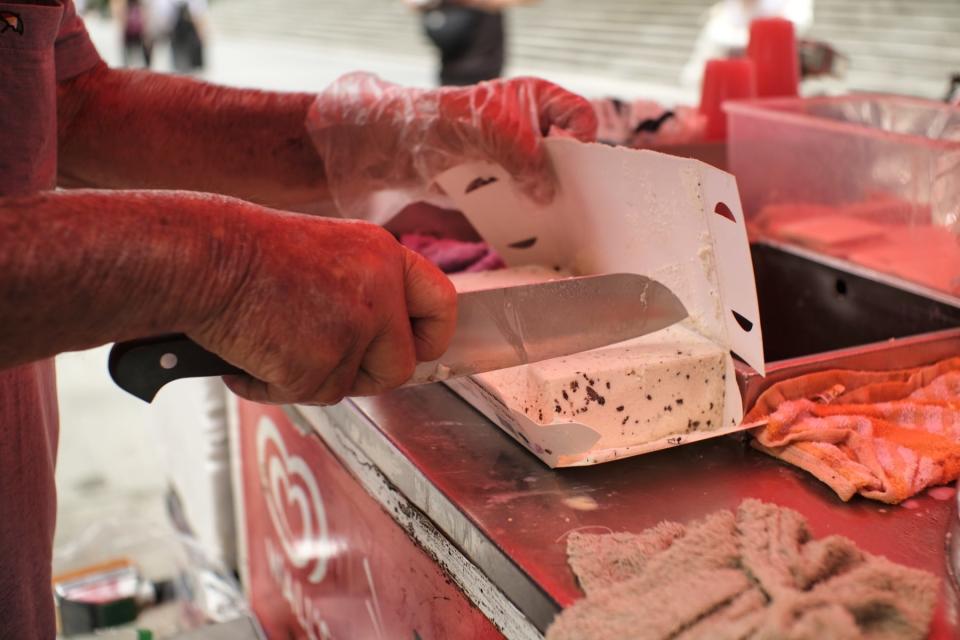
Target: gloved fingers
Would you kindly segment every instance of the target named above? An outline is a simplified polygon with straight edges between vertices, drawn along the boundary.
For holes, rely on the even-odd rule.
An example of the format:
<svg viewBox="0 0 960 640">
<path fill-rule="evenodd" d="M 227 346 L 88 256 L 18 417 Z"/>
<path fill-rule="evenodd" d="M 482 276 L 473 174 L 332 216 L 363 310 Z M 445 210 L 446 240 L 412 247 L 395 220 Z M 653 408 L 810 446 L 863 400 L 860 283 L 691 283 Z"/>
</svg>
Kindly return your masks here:
<svg viewBox="0 0 960 640">
<path fill-rule="evenodd" d="M 544 81 L 539 81 L 536 99 L 538 106 L 540 129 L 542 135 L 548 135 L 552 127 L 560 128 L 583 142 L 592 142 L 596 140 L 598 125 L 598 119 L 595 111 L 589 102 L 585 98 L 567 91 L 558 85 Z"/>
<path fill-rule="evenodd" d="M 497 162 L 507 170 L 525 193 L 539 203 L 549 202 L 554 197 L 556 182 L 543 147 L 543 139 L 553 130 L 560 129 L 579 140 L 592 141 L 596 138 L 597 118 L 593 108 L 585 99 L 549 82 L 536 78 L 518 78 L 484 83 L 469 88 L 441 91 L 436 131 L 441 133 L 448 153 Z"/>
<path fill-rule="evenodd" d="M 539 116 L 533 94 L 527 85 L 492 82 L 465 89 L 447 90 L 439 92 L 438 119 L 415 154 L 420 173 L 437 173 L 463 162 L 480 160 L 498 163 L 509 173 L 523 191 L 539 202 L 547 202 L 552 198 L 555 186 L 541 142 Z"/>
<path fill-rule="evenodd" d="M 405 296 L 412 329 L 416 359 L 421 362 L 437 359 L 445 352 L 455 330 L 457 309 L 456 302 L 456 292 L 450 280 L 445 276 L 425 258 L 416 252 L 407 249 L 405 253 Z"/>
<path fill-rule="evenodd" d="M 521 189 L 538 202 L 549 202 L 557 188 L 541 142 L 552 129 L 562 129 L 579 140 L 590 141 L 596 138 L 597 118 L 588 101 L 551 83 L 533 77 L 482 83 L 473 87 L 427 91 L 397 87 L 369 74 L 351 74 L 336 81 L 319 97 L 309 112 L 307 127 L 328 169 L 328 182 L 339 209 L 346 214 L 368 218 L 361 209 L 372 203 L 372 193 L 390 191 L 411 198 L 422 194 L 437 175 L 461 163 L 480 160 L 501 164 L 514 178 Z"/>
</svg>

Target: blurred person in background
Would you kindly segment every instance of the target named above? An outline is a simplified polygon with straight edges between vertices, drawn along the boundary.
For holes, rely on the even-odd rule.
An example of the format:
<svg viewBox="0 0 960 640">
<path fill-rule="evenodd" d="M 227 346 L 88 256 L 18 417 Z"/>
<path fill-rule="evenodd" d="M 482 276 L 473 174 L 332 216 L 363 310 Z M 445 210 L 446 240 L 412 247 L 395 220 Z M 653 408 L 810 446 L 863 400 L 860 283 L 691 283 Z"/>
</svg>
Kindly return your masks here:
<svg viewBox="0 0 960 640">
<path fill-rule="evenodd" d="M 191 73 L 201 71 L 205 66 L 204 53 L 208 32 L 208 9 L 207 0 L 149 0 L 165 7 L 164 24 L 167 28 L 166 35 L 170 43 L 173 69 L 178 73 Z"/>
<path fill-rule="evenodd" d="M 708 10 L 705 23 L 700 33 L 692 54 L 681 75 L 681 81 L 686 86 L 699 88 L 706 62 L 714 58 L 741 57 L 745 52 L 748 44 L 750 24 L 754 19 L 777 17 L 792 21 L 799 40 L 813 25 L 813 0 L 721 0 Z"/>
<path fill-rule="evenodd" d="M 158 44 L 168 43 L 171 51 L 171 67 L 178 73 L 192 73 L 203 69 L 205 44 L 208 31 L 208 9 L 207 0 L 111 0 L 111 12 L 122 33 L 124 66 L 139 66 L 132 62 L 138 52 L 142 57 L 142 66 L 150 69 L 153 59 L 153 54 Z"/>
<path fill-rule="evenodd" d="M 0 30 L 0 242 L 0 566 L 0 639 L 53 640 L 56 631 L 50 571 L 56 512 L 55 464 L 58 440 L 54 355 L 143 336 L 180 331 L 249 374 L 224 379 L 235 393 L 256 402 L 333 404 L 345 396 L 376 394 L 408 380 L 417 362 L 440 357 L 453 331 L 456 313 L 454 288 L 438 269 L 400 244 L 382 227 L 355 220 L 337 220 L 288 212 L 357 203 L 377 190 L 425 189 L 439 172 L 471 159 L 501 163 L 526 191 L 548 200 L 556 187 L 540 141 L 554 125 L 585 141 L 595 137 L 596 119 L 587 101 L 541 79 L 523 78 L 448 90 L 418 90 L 389 85 L 362 74 L 345 77 L 322 94 L 268 92 L 221 87 L 185 77 L 108 68 L 100 58 L 70 0 L 3 1 L 5 29 Z"/>
<path fill-rule="evenodd" d="M 950 76 L 948 88 L 944 98 L 944 101 L 951 105 L 960 106 L 960 73 L 954 73 Z"/>
<path fill-rule="evenodd" d="M 146 13 L 144 2 L 150 0 L 110 0 L 111 15 L 115 23 L 119 27 L 122 46 L 122 62 L 124 67 L 142 66 L 147 68 L 151 67 L 152 53 L 152 43 L 148 37 L 145 29 Z M 77 9 L 78 15 L 82 15 L 81 9 L 78 4 Z"/>
<path fill-rule="evenodd" d="M 406 4 L 419 11 L 424 30 L 428 38 L 439 54 L 439 85 L 464 86 L 500 77 L 504 69 L 506 54 L 504 9 L 523 4 L 531 4 L 537 0 L 403 0 Z"/>
</svg>

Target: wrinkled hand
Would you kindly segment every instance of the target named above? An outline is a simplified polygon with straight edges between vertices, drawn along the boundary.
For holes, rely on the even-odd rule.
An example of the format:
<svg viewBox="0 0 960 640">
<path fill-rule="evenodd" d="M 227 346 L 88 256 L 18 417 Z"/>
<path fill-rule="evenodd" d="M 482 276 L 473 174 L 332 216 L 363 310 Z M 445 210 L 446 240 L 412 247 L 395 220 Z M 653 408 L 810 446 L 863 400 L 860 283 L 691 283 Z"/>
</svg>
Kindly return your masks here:
<svg viewBox="0 0 960 640">
<path fill-rule="evenodd" d="M 593 109 L 585 99 L 539 78 L 521 78 L 481 83 L 471 87 L 430 90 L 409 89 L 386 83 L 369 74 L 352 74 L 339 79 L 317 98 L 308 116 L 307 127 L 325 165 L 329 187 L 341 212 L 352 217 L 364 217 L 370 193 L 382 190 L 404 191 L 412 201 L 425 192 L 438 173 L 467 161 L 485 160 L 503 165 L 526 193 L 541 203 L 551 200 L 556 187 L 542 148 L 542 139 L 555 127 L 583 141 L 595 140 L 597 123 Z"/>
<path fill-rule="evenodd" d="M 242 218 L 239 242 L 256 247 L 220 310 L 188 336 L 251 375 L 225 377 L 228 387 L 240 396 L 257 402 L 333 404 L 346 396 L 375 394 L 408 381 L 416 362 L 436 359 L 445 351 L 455 326 L 456 294 L 448 278 L 419 255 L 401 246 L 384 229 L 364 222 L 331 220 L 258 209 Z"/>
</svg>

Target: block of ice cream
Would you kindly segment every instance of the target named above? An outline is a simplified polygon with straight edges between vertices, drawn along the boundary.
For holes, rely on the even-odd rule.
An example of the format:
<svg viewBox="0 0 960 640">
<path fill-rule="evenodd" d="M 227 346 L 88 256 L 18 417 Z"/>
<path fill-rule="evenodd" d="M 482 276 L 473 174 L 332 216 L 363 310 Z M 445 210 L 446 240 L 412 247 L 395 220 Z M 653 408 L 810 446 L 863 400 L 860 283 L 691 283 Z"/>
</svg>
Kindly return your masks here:
<svg viewBox="0 0 960 640">
<path fill-rule="evenodd" d="M 722 428 L 726 372 L 726 350 L 682 325 L 674 325 L 658 332 L 598 349 L 503 370 L 473 376 L 473 382 L 502 403 L 505 409 L 522 415 L 535 425 L 580 424 L 598 435 L 593 447 L 600 450 L 625 450 L 666 438 L 706 433 Z M 532 265 L 483 273 L 455 275 L 452 279 L 459 291 L 516 285 L 562 277 L 568 275 Z M 535 438 L 518 426 L 512 432 L 515 438 L 529 445 Z"/>
<path fill-rule="evenodd" d="M 598 431 L 601 437 L 597 444 L 606 449 L 634 446 L 669 436 L 714 430 L 721 427 L 725 369 L 724 350 L 692 331 L 681 326 L 674 326 L 649 335 L 612 346 L 501 371 L 491 372 L 475 377 L 484 385 L 497 390 L 511 408 L 522 412 L 533 422 L 543 425 L 557 421 L 582 423 Z"/>
</svg>

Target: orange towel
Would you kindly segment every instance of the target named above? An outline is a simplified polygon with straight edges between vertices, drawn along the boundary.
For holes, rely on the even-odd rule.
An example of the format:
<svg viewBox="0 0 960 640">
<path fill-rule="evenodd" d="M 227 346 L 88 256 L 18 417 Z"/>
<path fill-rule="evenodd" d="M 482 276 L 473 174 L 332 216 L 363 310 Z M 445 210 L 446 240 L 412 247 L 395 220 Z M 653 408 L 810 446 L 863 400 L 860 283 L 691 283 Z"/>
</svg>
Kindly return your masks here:
<svg viewBox="0 0 960 640">
<path fill-rule="evenodd" d="M 744 419 L 746 423 L 766 420 L 767 424 L 754 430 L 753 447 L 806 470 L 827 484 L 845 501 L 858 494 L 895 505 L 929 487 L 953 481 L 960 477 L 960 356 L 929 366 L 889 372 L 873 372 L 834 370 L 805 375 L 776 384 L 764 392 Z"/>
</svg>

